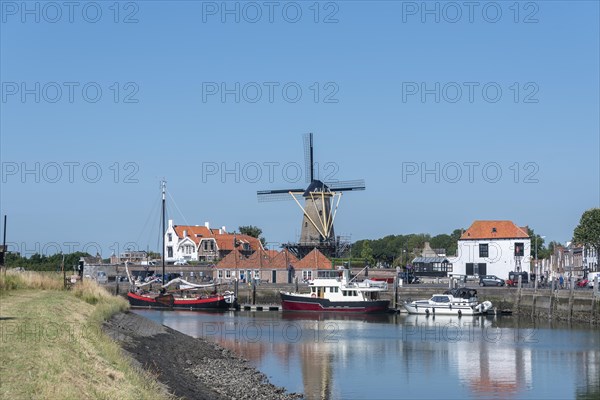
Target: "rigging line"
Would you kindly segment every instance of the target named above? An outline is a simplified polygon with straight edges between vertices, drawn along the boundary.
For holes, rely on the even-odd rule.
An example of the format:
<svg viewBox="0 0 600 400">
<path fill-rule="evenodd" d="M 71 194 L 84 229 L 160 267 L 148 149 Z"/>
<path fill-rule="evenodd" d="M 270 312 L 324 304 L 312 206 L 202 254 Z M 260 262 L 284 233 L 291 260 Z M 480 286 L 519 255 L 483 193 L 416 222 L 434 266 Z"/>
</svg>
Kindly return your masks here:
<svg viewBox="0 0 600 400">
<path fill-rule="evenodd" d="M 137 238 L 136 242 L 138 243 L 138 248 L 142 237 L 145 233 L 149 223 L 151 219 L 157 215 L 157 206 L 160 205 L 160 196 L 159 196 L 157 201 L 154 202 L 149 214 L 144 225 Z M 149 238 L 151 237 L 151 233 L 150 231 L 147 237 Z"/>
<path fill-rule="evenodd" d="M 176 202 L 169 192 L 167 194 L 172 201 L 177 211 L 180 215 L 185 223 L 185 225 L 187 225 L 191 226 L 191 224 L 189 223 L 184 215 L 179 208 Z"/>
</svg>

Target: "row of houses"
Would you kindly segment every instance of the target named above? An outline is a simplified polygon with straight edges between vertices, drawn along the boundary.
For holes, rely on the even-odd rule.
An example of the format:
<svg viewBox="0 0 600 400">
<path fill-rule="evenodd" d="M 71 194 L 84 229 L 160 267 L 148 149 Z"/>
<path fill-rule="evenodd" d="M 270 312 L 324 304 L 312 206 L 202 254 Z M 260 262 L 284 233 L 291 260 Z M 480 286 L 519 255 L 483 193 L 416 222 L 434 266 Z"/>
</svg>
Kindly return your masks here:
<svg viewBox="0 0 600 400">
<path fill-rule="evenodd" d="M 260 249 L 248 256 L 237 250 L 233 250 L 215 266 L 213 277 L 222 280 L 229 280 L 238 279 L 243 282 L 249 282 L 253 280 L 270 283 L 293 283 L 296 277 L 301 281 L 307 281 L 313 278 L 318 270 L 333 269 L 332 262 L 316 248 L 300 260 L 287 250 L 278 251 Z"/>
<path fill-rule="evenodd" d="M 223 258 L 235 250 L 244 256 L 249 256 L 258 251 L 264 249 L 260 240 L 248 235 L 237 233 L 228 233 L 225 227 L 217 228 L 211 228 L 207 221 L 204 226 L 196 225 L 174 225 L 173 220 L 169 220 L 167 229 L 165 235 L 165 260 L 169 263 L 181 260 L 190 261 L 212 261 Z"/>
<path fill-rule="evenodd" d="M 556 246 L 553 252 L 548 259 L 542 260 L 540 262 L 539 268 L 541 272 L 547 274 L 581 277 L 586 277 L 589 272 L 596 272 L 600 271 L 598 263 L 598 256 L 597 252 L 593 247 L 582 245 L 577 245 L 572 242 L 568 242 L 563 246 Z"/>
<path fill-rule="evenodd" d="M 523 271 L 546 277 L 564 275 L 579 277 L 586 277 L 588 272 L 599 272 L 598 255 L 594 248 L 569 242 L 564 246 L 556 246 L 549 258 L 535 261 L 527 226 L 520 227 L 511 221 L 503 220 L 488 220 L 486 221 L 476 221 L 463 233 L 458 241 L 458 248 L 456 257 L 448 257 L 438 249 L 432 249 L 427 242 L 419 257 L 412 260 L 412 267 L 416 274 L 424 276 L 460 276 L 465 275 L 470 276 L 493 275 L 506 279 L 511 271 L 519 272 Z"/>
<path fill-rule="evenodd" d="M 418 257 L 413 259 L 410 267 L 417 275 L 434 277 L 496 275 L 505 279 L 513 271 L 550 275 L 569 274 L 584 276 L 589 272 L 598 271 L 598 256 L 592 248 L 569 243 L 565 246 L 557 246 L 549 259 L 532 262 L 532 245 L 527 226 L 519 226 L 509 220 L 480 220 L 475 222 L 459 237 L 457 256 L 446 256 L 444 249 L 432 249 L 427 242 Z M 316 270 L 333 268 L 331 262 L 316 249 L 300 260 L 288 251 L 265 250 L 260 240 L 248 235 L 227 232 L 226 228 L 211 228 L 208 222 L 203 225 L 176 225 L 169 219 L 165 237 L 165 259 L 168 264 L 180 260 L 193 261 L 219 261 L 215 269 L 215 278 L 248 280 L 253 279 L 275 283 L 291 283 L 296 275 L 301 280 L 311 279 Z M 144 252 L 131 252 L 120 257 L 131 262 L 142 261 L 146 256 Z"/>
</svg>

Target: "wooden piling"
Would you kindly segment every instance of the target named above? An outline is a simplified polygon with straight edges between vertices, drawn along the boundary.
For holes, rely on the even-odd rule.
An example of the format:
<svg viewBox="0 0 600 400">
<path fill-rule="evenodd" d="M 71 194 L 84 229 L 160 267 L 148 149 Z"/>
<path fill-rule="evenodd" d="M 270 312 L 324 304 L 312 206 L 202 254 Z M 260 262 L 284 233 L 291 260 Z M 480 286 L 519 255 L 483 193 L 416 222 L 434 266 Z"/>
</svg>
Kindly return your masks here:
<svg viewBox="0 0 600 400">
<path fill-rule="evenodd" d="M 394 290 L 393 304 L 393 308 L 395 309 L 397 308 L 398 300 L 398 279 L 397 275 L 396 275 L 393 280 Z"/>
<path fill-rule="evenodd" d="M 569 280 L 569 284 L 570 286 L 569 290 L 568 313 L 568 321 L 571 321 L 573 312 L 574 300 L 574 278 L 572 275 Z"/>
</svg>

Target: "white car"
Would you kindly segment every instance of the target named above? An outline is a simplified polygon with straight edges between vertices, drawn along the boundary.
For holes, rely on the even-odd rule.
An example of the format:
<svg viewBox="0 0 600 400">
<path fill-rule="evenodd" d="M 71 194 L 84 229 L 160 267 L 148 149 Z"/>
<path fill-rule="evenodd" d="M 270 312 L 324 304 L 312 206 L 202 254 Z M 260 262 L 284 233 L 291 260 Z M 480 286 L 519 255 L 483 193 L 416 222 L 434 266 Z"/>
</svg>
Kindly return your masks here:
<svg viewBox="0 0 600 400">
<path fill-rule="evenodd" d="M 175 262 L 174 265 L 188 265 L 187 261 L 185 260 L 179 260 Z"/>
<path fill-rule="evenodd" d="M 587 280 L 588 278 L 588 284 L 587 284 L 589 288 L 593 288 L 594 286 L 594 281 L 596 276 L 598 276 L 599 281 L 600 279 L 600 272 L 589 272 L 588 275 Z"/>
</svg>

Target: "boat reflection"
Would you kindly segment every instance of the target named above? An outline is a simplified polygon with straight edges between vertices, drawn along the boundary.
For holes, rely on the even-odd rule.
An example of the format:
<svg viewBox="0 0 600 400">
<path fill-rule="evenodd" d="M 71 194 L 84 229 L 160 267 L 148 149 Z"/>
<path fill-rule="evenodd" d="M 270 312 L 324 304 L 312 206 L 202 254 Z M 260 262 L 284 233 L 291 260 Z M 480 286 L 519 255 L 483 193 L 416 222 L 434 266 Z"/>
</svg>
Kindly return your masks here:
<svg viewBox="0 0 600 400">
<path fill-rule="evenodd" d="M 496 399 L 553 397 L 568 398 L 580 393 L 597 393 L 600 368 L 600 338 L 585 330 L 541 327 L 527 323 L 521 324 L 513 318 L 406 315 L 345 316 L 304 313 L 238 313 L 234 316 L 208 314 L 195 317 L 189 313 L 178 315 L 166 312 L 164 323 L 185 333 L 213 340 L 251 361 L 268 376 L 273 383 L 285 386 L 289 391 L 302 392 L 307 399 L 373 398 L 383 399 L 408 398 L 455 398 Z M 365 378 L 369 383 L 365 392 Z M 430 384 L 435 376 L 435 385 Z"/>
</svg>

